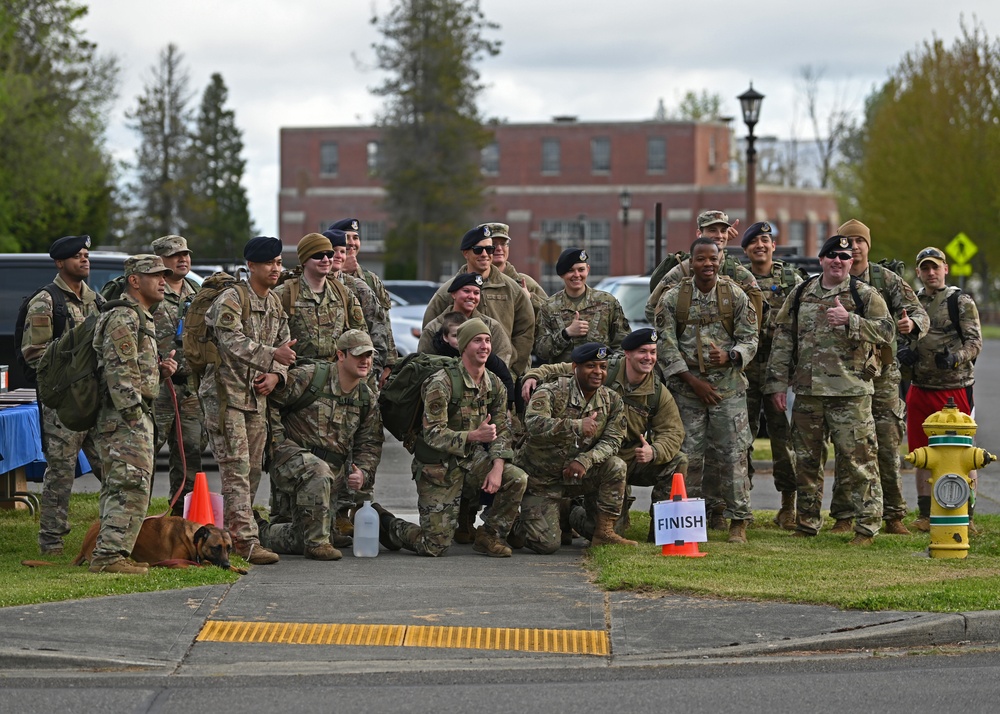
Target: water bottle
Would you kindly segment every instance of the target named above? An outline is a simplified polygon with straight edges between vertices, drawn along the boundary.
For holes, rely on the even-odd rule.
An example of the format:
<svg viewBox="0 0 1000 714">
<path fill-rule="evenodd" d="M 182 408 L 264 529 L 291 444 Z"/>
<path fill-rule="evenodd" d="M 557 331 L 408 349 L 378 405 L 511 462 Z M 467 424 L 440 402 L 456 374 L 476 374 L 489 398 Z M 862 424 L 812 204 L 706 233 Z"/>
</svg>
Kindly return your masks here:
<svg viewBox="0 0 1000 714">
<path fill-rule="evenodd" d="M 372 506 L 370 501 L 365 501 L 363 506 L 356 511 L 354 519 L 353 552 L 356 557 L 377 557 L 379 550 L 379 515 Z"/>
</svg>

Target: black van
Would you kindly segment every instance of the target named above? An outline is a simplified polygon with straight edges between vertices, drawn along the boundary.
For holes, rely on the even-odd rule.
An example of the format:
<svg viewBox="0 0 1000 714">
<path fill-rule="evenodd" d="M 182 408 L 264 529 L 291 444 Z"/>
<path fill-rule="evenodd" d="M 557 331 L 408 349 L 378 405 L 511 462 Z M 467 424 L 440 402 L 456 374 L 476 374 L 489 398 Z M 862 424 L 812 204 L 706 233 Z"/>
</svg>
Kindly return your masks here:
<svg viewBox="0 0 1000 714">
<path fill-rule="evenodd" d="M 54 262 L 46 253 L 28 254 L 0 254 L 0 363 L 8 366 L 9 388 L 14 389 L 27 386 L 16 359 L 14 349 L 14 337 L 16 317 L 23 298 L 52 281 L 58 275 Z M 90 251 L 91 274 L 88 283 L 96 290 L 100 290 L 106 282 L 124 273 L 124 261 L 129 255 L 125 253 Z"/>
</svg>

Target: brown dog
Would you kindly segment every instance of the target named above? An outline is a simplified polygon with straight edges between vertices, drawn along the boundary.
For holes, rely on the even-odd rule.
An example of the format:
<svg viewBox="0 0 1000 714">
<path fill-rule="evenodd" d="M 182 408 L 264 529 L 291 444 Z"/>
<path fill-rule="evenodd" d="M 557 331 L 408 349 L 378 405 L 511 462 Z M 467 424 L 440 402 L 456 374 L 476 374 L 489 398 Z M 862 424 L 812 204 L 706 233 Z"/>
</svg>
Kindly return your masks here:
<svg viewBox="0 0 1000 714">
<path fill-rule="evenodd" d="M 183 568 L 193 565 L 212 564 L 244 575 L 248 571 L 231 566 L 229 558 L 232 547 L 231 534 L 212 525 L 205 526 L 176 516 L 154 516 L 144 520 L 131 555 L 133 561 L 168 567 Z M 80 565 L 90 560 L 96 545 L 100 522 L 96 520 L 85 535 L 81 549 L 72 565 Z"/>
</svg>

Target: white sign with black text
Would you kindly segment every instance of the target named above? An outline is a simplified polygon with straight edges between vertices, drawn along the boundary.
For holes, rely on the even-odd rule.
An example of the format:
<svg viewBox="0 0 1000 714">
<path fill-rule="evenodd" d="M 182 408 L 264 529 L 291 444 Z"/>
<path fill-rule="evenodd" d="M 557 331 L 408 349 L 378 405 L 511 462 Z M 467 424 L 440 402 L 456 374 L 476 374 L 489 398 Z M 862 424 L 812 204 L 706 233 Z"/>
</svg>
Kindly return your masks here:
<svg viewBox="0 0 1000 714">
<path fill-rule="evenodd" d="M 705 502 L 703 498 L 675 501 L 664 501 L 653 504 L 654 512 L 654 517 L 655 545 L 674 544 L 681 542 L 708 542 L 707 531 Z"/>
</svg>

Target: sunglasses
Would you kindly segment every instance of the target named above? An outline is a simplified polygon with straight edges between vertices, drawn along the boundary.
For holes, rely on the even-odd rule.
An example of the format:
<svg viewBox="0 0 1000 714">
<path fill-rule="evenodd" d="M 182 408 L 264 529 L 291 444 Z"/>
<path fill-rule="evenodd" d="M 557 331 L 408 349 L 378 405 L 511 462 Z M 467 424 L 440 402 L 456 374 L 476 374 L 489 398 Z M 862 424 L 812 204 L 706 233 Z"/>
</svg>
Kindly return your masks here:
<svg viewBox="0 0 1000 714">
<path fill-rule="evenodd" d="M 335 253 L 332 251 L 321 251 L 323 252 L 318 252 L 310 256 L 310 259 L 320 261 L 324 258 L 331 259 L 334 257 Z"/>
<path fill-rule="evenodd" d="M 845 262 L 852 260 L 852 253 L 833 252 L 829 252 L 826 257 L 830 259 L 838 259 Z"/>
<path fill-rule="evenodd" d="M 494 254 L 495 249 L 492 245 L 490 246 L 473 246 L 471 249 L 475 255 L 480 255 L 484 252 L 490 255 Z"/>
<path fill-rule="evenodd" d="M 943 256 L 937 251 L 928 249 L 929 250 L 925 250 L 918 254 L 917 259 L 918 264 L 923 260 L 928 258 L 932 258 L 936 260 L 941 260 Z"/>
</svg>

